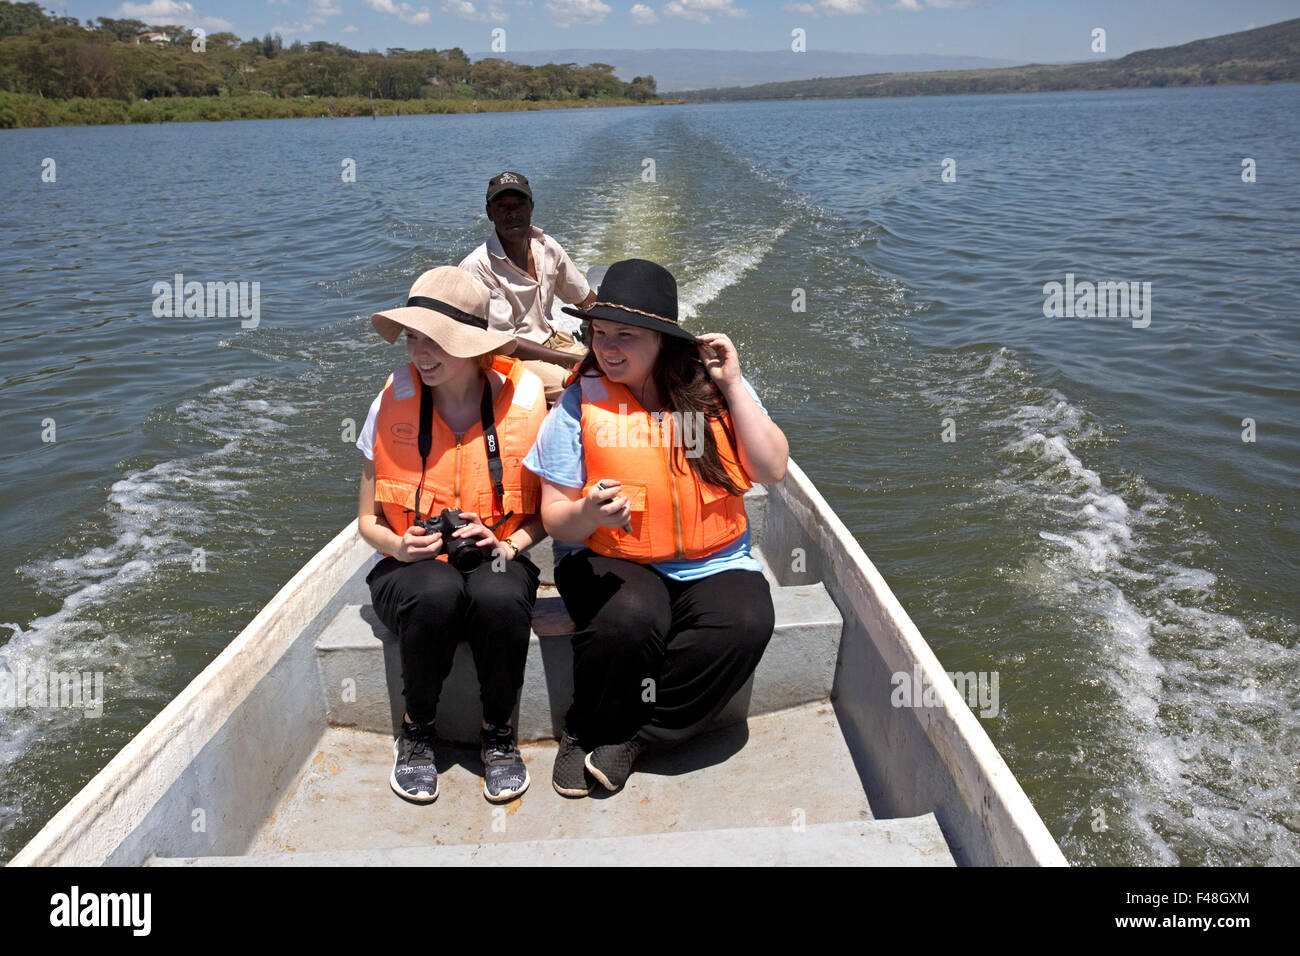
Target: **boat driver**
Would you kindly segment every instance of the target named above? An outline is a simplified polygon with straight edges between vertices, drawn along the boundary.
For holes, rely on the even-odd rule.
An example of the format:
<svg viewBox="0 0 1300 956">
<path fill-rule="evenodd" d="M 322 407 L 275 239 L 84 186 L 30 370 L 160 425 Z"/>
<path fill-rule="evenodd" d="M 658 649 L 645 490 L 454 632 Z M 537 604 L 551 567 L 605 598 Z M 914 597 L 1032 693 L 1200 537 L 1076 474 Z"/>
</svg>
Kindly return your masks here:
<svg viewBox="0 0 1300 956">
<path fill-rule="evenodd" d="M 525 366 L 544 381 L 547 405 L 552 405 L 563 391 L 563 383 L 586 351 L 570 333 L 552 327 L 549 314 L 555 297 L 586 311 L 597 301 L 584 276 L 557 241 L 530 223 L 535 204 L 528 179 L 520 173 L 505 171 L 490 179 L 486 196 L 486 214 L 495 227 L 487 241 L 476 248 L 459 264 L 485 285 L 491 293 L 490 328 L 521 338 L 520 356 L 525 358 L 529 342 L 573 357 L 572 362 L 556 361 L 557 355 L 525 362 Z"/>
</svg>

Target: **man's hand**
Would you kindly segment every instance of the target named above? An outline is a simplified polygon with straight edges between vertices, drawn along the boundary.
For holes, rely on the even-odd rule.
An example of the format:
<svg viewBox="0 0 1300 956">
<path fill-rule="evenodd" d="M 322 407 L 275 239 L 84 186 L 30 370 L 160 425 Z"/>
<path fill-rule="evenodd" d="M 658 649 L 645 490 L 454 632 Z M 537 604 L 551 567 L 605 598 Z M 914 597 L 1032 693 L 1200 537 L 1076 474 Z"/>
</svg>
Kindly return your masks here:
<svg viewBox="0 0 1300 956">
<path fill-rule="evenodd" d="M 588 310 L 594 305 L 597 300 L 597 298 L 595 290 L 590 290 L 586 298 L 580 303 L 578 303 L 576 307 L 584 311 Z"/>
</svg>

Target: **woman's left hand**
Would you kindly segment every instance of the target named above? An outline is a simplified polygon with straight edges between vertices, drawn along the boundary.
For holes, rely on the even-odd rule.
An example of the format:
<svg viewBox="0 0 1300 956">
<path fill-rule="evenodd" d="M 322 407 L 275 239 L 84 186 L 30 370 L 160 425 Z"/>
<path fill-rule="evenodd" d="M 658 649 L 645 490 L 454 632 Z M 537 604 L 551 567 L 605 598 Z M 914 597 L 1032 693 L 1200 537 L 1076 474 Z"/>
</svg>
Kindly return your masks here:
<svg viewBox="0 0 1300 956">
<path fill-rule="evenodd" d="M 707 372 L 720 389 L 738 385 L 742 381 L 737 349 L 728 336 L 722 333 L 704 333 L 697 336 L 700 343 L 700 355 Z"/>
<path fill-rule="evenodd" d="M 475 538 L 474 544 L 487 550 L 488 554 L 495 554 L 497 548 L 502 546 L 493 531 L 486 527 L 480 516 L 472 512 L 462 511 L 459 516 L 469 521 L 469 524 L 454 531 L 451 537 L 464 538 Z M 509 556 L 510 548 L 501 548 Z"/>
</svg>

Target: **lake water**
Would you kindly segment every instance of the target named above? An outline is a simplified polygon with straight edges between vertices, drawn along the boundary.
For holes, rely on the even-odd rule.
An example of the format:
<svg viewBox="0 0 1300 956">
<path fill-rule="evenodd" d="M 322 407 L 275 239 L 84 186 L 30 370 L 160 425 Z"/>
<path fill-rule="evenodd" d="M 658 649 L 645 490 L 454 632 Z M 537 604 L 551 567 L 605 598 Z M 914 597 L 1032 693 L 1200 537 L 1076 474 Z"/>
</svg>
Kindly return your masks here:
<svg viewBox="0 0 1300 956">
<path fill-rule="evenodd" d="M 526 172 L 538 197 L 535 218 L 584 266 L 635 256 L 663 262 L 677 275 L 690 328 L 731 333 L 750 378 L 791 440 L 792 453 L 873 558 L 948 670 L 997 674 L 999 713 L 980 719 L 1071 861 L 1086 864 L 1300 864 L 1299 567 L 1300 402 L 1295 282 L 1300 273 L 1300 85 L 1150 91 L 721 105 L 477 115 L 4 131 L 0 268 L 0 484 L 7 498 L 0 520 L 0 669 L 104 672 L 107 705 L 97 719 L 75 709 L 0 708 L 0 859 L 8 858 L 239 632 L 276 590 L 353 515 L 360 457 L 346 437 L 402 353 L 369 330 L 369 313 L 401 302 L 416 273 L 460 258 L 488 235 L 481 197 L 487 178 L 504 167 Z M 259 320 L 155 315 L 154 283 L 184 280 L 259 282 Z M 1045 284 L 1138 282 L 1143 316 L 1045 316 Z M 342 182 L 343 160 L 355 160 L 356 182 Z"/>
</svg>

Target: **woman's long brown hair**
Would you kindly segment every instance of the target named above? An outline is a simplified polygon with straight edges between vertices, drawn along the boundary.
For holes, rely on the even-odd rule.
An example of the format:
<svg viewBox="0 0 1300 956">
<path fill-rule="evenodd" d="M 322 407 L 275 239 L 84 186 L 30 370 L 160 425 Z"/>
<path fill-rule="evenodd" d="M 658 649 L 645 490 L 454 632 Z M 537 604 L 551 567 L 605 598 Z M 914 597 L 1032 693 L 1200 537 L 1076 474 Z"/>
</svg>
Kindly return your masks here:
<svg viewBox="0 0 1300 956">
<path fill-rule="evenodd" d="M 712 381 L 699 357 L 697 344 L 682 338 L 661 334 L 661 348 L 652 373 L 655 383 L 666 398 L 666 410 L 679 413 L 682 419 L 699 412 L 707 426 L 702 429 L 700 456 L 687 457 L 683 441 L 674 442 L 673 467 L 684 475 L 687 463 L 699 480 L 719 487 L 734 495 L 741 495 L 745 492 L 728 474 L 721 458 L 723 452 L 739 466 L 739 457 L 735 435 L 725 414 L 728 410 L 725 400 Z M 593 351 L 589 350 L 576 371 L 577 376 L 592 375 L 603 376 Z M 713 430 L 707 424 L 714 421 L 721 422 L 730 447 L 724 450 L 719 449 Z"/>
</svg>

